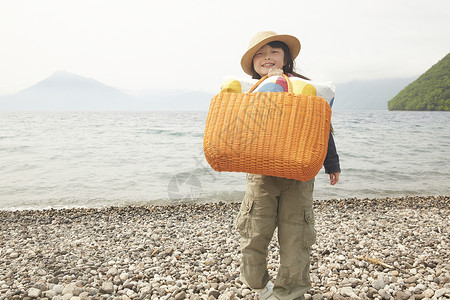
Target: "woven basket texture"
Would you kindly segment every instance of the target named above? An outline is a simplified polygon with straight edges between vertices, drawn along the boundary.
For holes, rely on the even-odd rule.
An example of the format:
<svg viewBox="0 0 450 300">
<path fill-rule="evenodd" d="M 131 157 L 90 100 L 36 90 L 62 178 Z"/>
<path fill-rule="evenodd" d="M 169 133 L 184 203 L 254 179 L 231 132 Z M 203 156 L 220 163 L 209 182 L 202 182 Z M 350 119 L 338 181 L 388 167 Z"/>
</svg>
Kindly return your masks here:
<svg viewBox="0 0 450 300">
<path fill-rule="evenodd" d="M 250 92 L 246 93 L 221 93 L 212 98 L 206 123 L 203 145 L 205 156 L 211 167 L 217 171 L 242 172 L 267 175 L 306 181 L 315 177 L 322 167 L 326 155 L 330 128 L 331 110 L 327 101 L 320 97 L 294 94 L 290 92 Z"/>
</svg>

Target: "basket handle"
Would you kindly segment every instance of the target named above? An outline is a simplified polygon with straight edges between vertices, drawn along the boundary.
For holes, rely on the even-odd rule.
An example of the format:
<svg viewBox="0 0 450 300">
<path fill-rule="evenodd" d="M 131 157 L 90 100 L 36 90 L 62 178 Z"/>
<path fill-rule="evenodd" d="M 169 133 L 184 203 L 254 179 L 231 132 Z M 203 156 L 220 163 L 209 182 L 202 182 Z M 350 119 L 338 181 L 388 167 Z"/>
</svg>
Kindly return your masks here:
<svg viewBox="0 0 450 300">
<path fill-rule="evenodd" d="M 248 92 L 250 93 L 254 91 L 259 84 L 263 81 L 268 78 L 268 75 L 265 75 L 256 83 L 253 86 Z M 291 82 L 288 76 L 284 74 L 281 75 L 286 79 L 288 87 L 288 92 L 292 92 L 292 87 Z"/>
</svg>

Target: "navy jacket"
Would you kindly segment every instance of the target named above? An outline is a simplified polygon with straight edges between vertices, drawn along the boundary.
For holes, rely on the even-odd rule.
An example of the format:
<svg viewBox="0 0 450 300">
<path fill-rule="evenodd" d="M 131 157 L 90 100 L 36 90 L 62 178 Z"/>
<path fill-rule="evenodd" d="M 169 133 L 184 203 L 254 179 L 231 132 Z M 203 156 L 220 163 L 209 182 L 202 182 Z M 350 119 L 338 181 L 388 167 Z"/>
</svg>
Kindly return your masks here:
<svg viewBox="0 0 450 300">
<path fill-rule="evenodd" d="M 334 139 L 332 134 L 330 131 L 329 137 L 327 154 L 326 155 L 324 163 L 325 173 L 329 174 L 337 172 L 341 172 L 340 166 L 339 159 L 335 145 Z"/>
</svg>

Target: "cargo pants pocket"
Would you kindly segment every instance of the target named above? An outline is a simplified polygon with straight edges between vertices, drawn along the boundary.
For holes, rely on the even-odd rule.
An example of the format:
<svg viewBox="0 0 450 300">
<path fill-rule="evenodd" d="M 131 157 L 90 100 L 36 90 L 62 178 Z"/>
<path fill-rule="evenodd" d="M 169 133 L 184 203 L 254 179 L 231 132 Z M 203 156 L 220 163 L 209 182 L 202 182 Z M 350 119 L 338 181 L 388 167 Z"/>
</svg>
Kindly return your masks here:
<svg viewBox="0 0 450 300">
<path fill-rule="evenodd" d="M 243 199 L 241 206 L 236 219 L 235 225 L 236 229 L 242 237 L 246 237 L 247 238 L 251 236 L 250 231 L 251 233 L 251 226 L 250 213 L 252 209 L 254 201 L 254 199 L 246 195 Z"/>
<path fill-rule="evenodd" d="M 314 226 L 315 222 L 314 213 L 313 209 L 305 209 L 304 212 L 304 219 L 303 238 L 305 243 L 305 247 L 311 247 L 316 241 L 316 231 Z"/>
</svg>

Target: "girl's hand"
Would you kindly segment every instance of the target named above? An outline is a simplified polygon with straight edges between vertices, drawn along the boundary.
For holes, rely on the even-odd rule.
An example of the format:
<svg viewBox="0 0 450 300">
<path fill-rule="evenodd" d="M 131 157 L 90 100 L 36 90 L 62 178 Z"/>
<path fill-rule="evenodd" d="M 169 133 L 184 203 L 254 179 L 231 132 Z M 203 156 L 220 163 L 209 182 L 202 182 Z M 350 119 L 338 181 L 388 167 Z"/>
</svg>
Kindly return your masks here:
<svg viewBox="0 0 450 300">
<path fill-rule="evenodd" d="M 275 76 L 282 76 L 283 74 L 283 70 L 281 69 L 277 69 L 274 68 L 270 69 L 268 73 L 268 77 Z"/>
<path fill-rule="evenodd" d="M 329 174 L 330 180 L 330 185 L 335 185 L 339 180 L 339 174 L 341 173 L 337 172 L 335 173 L 333 173 Z"/>
</svg>

